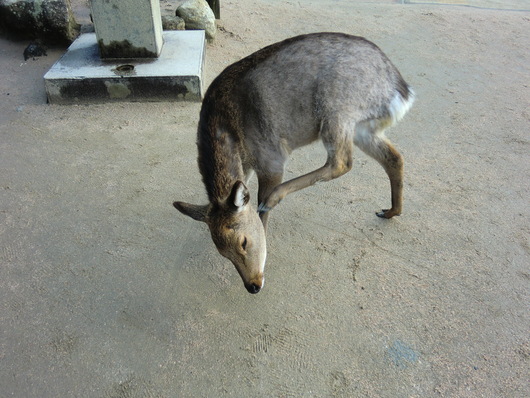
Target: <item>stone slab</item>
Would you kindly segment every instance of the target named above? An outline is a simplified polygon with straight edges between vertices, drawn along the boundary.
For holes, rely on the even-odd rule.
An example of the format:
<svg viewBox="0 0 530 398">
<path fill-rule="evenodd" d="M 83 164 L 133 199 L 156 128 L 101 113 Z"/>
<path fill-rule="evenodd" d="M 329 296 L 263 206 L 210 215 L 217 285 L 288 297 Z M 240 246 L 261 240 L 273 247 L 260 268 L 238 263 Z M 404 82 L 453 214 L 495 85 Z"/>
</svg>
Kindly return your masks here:
<svg viewBox="0 0 530 398">
<path fill-rule="evenodd" d="M 92 33 L 83 34 L 69 47 L 67 51 L 44 76 L 45 85 L 49 103 L 56 104 L 97 103 L 115 101 L 155 101 L 182 100 L 201 101 L 203 94 L 203 83 L 202 78 L 205 53 L 205 38 L 204 31 L 165 31 L 163 34 L 164 44 L 159 57 L 150 59 L 135 59 L 105 60 L 100 57 L 96 35 Z"/>
</svg>

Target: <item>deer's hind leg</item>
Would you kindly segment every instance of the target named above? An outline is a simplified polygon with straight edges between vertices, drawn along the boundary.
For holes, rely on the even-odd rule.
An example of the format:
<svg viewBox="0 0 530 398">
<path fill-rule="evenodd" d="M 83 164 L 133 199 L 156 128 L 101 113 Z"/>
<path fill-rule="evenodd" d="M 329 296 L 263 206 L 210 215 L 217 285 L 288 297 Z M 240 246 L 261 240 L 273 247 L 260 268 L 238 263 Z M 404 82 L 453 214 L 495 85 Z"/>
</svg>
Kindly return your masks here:
<svg viewBox="0 0 530 398">
<path fill-rule="evenodd" d="M 265 201 L 275 188 L 282 183 L 283 177 L 283 172 L 269 172 L 258 174 L 258 204 L 264 203 Z M 269 214 L 269 212 L 259 211 L 260 218 L 264 227 L 265 231 L 267 230 L 267 225 Z"/>
<path fill-rule="evenodd" d="M 265 200 L 261 202 L 259 209 L 260 213 L 264 213 L 269 211 L 280 202 L 283 198 L 289 194 L 305 188 L 319 182 L 328 181 L 339 177 L 347 172 L 352 168 L 353 158 L 353 146 L 352 133 L 353 127 L 349 129 L 341 124 L 336 120 L 328 120 L 322 124 L 320 132 L 320 137 L 326 149 L 328 154 L 326 163 L 321 167 L 311 172 L 278 185 L 267 195 Z"/>
<path fill-rule="evenodd" d="M 389 140 L 384 136 L 384 130 L 390 123 L 386 120 L 369 120 L 358 123 L 355 128 L 354 143 L 364 152 L 379 162 L 382 166 L 389 177 L 391 188 L 391 201 L 392 207 L 376 213 L 378 217 L 389 218 L 401 214 L 402 209 L 403 179 L 403 170 L 404 164 L 402 156 L 393 146 Z"/>
</svg>

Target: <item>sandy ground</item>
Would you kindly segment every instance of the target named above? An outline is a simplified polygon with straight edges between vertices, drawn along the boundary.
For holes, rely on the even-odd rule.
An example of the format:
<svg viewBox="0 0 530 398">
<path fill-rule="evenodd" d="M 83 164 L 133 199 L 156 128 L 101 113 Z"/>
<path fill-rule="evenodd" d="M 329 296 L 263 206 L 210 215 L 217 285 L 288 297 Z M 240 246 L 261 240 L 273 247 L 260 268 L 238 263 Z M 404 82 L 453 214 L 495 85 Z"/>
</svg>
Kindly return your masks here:
<svg viewBox="0 0 530 398">
<path fill-rule="evenodd" d="M 232 265 L 217 253 L 205 226 L 181 215 L 171 207 L 172 200 L 207 201 L 196 165 L 195 133 L 199 103 L 129 103 L 82 106 L 47 106 L 42 77 L 64 49 L 51 49 L 46 57 L 23 62 L 22 52 L 27 43 L 0 42 L 0 397 L 529 397 L 530 340 L 529 148 L 530 12 L 391 2 L 303 1 L 223 1 L 218 40 L 207 48 L 206 84 L 230 63 L 267 44 L 301 33 L 330 30 L 362 35 L 377 43 L 390 57 L 419 95 L 413 110 L 388 134 L 406 157 L 405 214 L 386 222 L 373 213 L 389 204 L 389 184 L 382 168 L 358 150 L 352 172 L 340 179 L 293 194 L 272 211 L 269 228 L 266 285 L 260 295 L 248 295 Z M 326 155 L 319 144 L 295 152 L 286 175 L 293 177 L 322 165 Z"/>
</svg>

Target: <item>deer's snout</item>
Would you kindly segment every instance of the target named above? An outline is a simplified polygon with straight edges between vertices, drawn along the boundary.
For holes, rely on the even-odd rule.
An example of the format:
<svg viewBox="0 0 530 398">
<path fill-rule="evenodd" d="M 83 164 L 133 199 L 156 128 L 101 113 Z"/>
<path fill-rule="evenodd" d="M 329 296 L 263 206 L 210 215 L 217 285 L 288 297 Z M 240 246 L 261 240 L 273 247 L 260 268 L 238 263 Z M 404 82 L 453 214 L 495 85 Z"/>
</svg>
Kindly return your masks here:
<svg viewBox="0 0 530 398">
<path fill-rule="evenodd" d="M 249 293 L 254 294 L 258 293 L 261 289 L 261 286 L 258 285 L 254 283 L 250 284 L 245 286 Z"/>
<path fill-rule="evenodd" d="M 264 284 L 264 278 L 262 277 L 258 279 L 254 279 L 247 283 L 245 283 L 245 287 L 249 293 L 254 294 L 259 293 L 262 288 Z"/>
</svg>

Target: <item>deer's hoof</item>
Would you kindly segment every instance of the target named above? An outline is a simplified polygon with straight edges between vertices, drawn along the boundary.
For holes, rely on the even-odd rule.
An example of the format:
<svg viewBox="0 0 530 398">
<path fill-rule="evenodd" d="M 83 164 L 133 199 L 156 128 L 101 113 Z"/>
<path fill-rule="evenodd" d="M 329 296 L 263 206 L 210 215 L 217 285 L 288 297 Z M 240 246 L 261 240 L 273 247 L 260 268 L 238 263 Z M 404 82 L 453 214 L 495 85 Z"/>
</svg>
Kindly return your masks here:
<svg viewBox="0 0 530 398">
<path fill-rule="evenodd" d="M 395 216 L 399 216 L 401 214 L 398 212 L 394 211 L 391 209 L 383 209 L 382 211 L 378 212 L 376 212 L 376 215 L 381 218 L 389 219 Z"/>
<path fill-rule="evenodd" d="M 260 215 L 266 213 L 272 209 L 272 208 L 265 205 L 265 203 L 261 203 L 258 207 L 258 209 L 257 210 Z"/>
<path fill-rule="evenodd" d="M 265 213 L 271 210 L 282 201 L 283 197 L 275 190 L 260 204 L 258 208 L 258 212 L 261 214 Z"/>
</svg>

